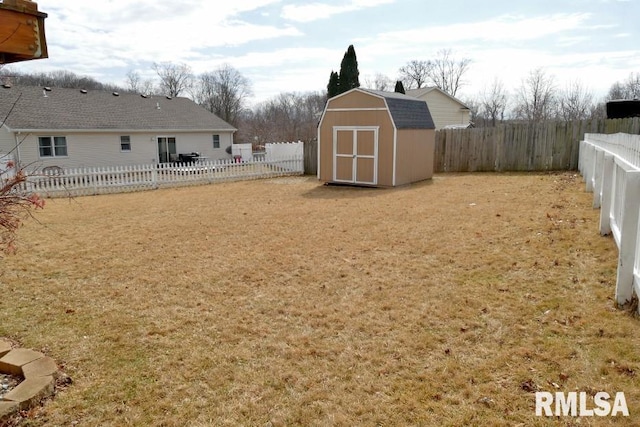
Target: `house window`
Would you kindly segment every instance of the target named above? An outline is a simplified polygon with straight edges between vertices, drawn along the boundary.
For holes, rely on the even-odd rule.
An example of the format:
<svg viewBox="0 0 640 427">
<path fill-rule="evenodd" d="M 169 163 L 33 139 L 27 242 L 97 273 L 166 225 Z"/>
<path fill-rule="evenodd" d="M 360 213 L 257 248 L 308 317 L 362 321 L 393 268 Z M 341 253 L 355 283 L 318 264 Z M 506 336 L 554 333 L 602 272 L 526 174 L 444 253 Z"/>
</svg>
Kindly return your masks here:
<svg viewBox="0 0 640 427">
<path fill-rule="evenodd" d="M 66 137 L 62 136 L 43 136 L 38 138 L 39 142 L 39 151 L 40 157 L 63 157 L 67 156 L 67 146 Z"/>
<path fill-rule="evenodd" d="M 124 136 L 120 136 L 120 141 L 121 151 L 124 152 L 130 152 L 131 150 L 131 145 L 130 136 L 126 135 L 122 135 Z"/>
<path fill-rule="evenodd" d="M 216 134 L 214 134 L 213 137 L 213 149 L 220 148 L 220 135 Z"/>
</svg>

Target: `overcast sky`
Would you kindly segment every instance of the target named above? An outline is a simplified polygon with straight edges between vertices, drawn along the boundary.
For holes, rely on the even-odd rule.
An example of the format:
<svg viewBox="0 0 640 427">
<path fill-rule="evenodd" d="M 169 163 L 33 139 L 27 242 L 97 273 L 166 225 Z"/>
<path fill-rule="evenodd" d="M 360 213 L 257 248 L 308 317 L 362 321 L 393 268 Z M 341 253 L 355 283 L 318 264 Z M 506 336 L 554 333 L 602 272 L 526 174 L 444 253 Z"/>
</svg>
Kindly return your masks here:
<svg viewBox="0 0 640 427">
<path fill-rule="evenodd" d="M 124 85 L 126 72 L 133 69 L 146 78 L 155 77 L 150 64 L 165 61 L 188 64 L 196 74 L 214 70 L 224 63 L 230 64 L 251 81 L 254 93 L 253 104 L 282 93 L 325 90 L 331 70 L 338 71 L 343 54 L 351 43 L 355 46 L 362 86 L 379 72 L 395 80 L 400 67 L 411 60 L 429 60 L 441 49 L 451 49 L 454 56 L 470 58 L 472 63 L 458 97 L 464 99 L 474 97 L 498 77 L 510 91 L 515 91 L 529 72 L 538 67 L 555 76 L 558 87 L 563 88 L 570 82 L 579 81 L 601 97 L 614 82 L 626 79 L 631 72 L 640 72 L 640 0 L 453 0 L 441 1 L 419 0 L 325 0 L 311 1 L 273 0 L 37 0 L 39 10 L 49 14 L 45 24 L 50 58 L 13 65 L 13 69 L 30 72 L 64 69 L 108 83 Z"/>
</svg>

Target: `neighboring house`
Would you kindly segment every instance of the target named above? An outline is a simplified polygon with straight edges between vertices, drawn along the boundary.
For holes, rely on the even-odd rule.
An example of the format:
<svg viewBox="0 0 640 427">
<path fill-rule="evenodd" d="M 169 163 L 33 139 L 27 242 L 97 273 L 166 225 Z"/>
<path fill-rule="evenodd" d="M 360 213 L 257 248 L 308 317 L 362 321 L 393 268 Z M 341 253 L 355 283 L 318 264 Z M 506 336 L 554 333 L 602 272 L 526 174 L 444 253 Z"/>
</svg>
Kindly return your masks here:
<svg viewBox="0 0 640 427">
<path fill-rule="evenodd" d="M 430 112 L 437 130 L 447 127 L 469 127 L 471 120 L 471 113 L 469 107 L 456 98 L 436 87 L 426 87 L 426 88 L 407 90 L 405 94 L 426 101 Z"/>
<path fill-rule="evenodd" d="M 227 159 L 232 157 L 226 150 L 233 142 L 235 128 L 187 98 L 180 97 L 150 96 L 91 90 L 5 85 L 0 86 L 0 157 L 9 153 L 22 167 L 39 168 L 58 166 L 63 168 L 132 165 L 177 161 L 180 154 L 199 153 L 201 157 L 211 159 Z"/>
<path fill-rule="evenodd" d="M 360 88 L 355 88 L 328 100 L 318 127 L 318 179 L 325 182 L 369 186 L 392 187 L 432 178 L 433 174 L 435 143 L 435 133 L 434 126 L 427 104 L 423 101 L 399 93 L 378 91 Z"/>
</svg>

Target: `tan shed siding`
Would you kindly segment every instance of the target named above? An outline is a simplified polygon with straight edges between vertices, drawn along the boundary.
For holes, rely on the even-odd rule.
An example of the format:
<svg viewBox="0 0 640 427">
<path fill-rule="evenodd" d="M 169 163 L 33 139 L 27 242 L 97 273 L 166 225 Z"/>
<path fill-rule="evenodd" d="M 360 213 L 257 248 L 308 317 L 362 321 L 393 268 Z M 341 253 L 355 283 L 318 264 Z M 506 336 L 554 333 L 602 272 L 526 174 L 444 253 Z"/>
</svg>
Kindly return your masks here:
<svg viewBox="0 0 640 427">
<path fill-rule="evenodd" d="M 470 119 L 470 114 L 469 110 L 463 110 L 461 105 L 438 91 L 434 90 L 429 92 L 422 98 L 426 101 L 437 130 L 449 125 L 469 124 Z"/>
<path fill-rule="evenodd" d="M 397 159 L 396 178 L 396 185 L 401 185 L 432 178 L 434 167 L 435 130 L 431 129 L 426 129 L 418 130 L 410 129 L 408 130 L 398 130 L 398 137 Z"/>
<path fill-rule="evenodd" d="M 329 111 L 336 107 L 332 99 L 321 123 L 319 135 L 320 139 L 319 154 L 320 159 L 319 174 L 320 181 L 333 181 L 333 127 L 338 126 L 358 127 L 363 126 L 379 126 L 378 145 L 378 184 L 384 186 L 392 186 L 393 164 L 393 147 L 394 129 L 388 111 L 384 110 L 352 111 Z M 377 98 L 366 96 L 366 100 Z M 362 95 L 359 93 L 354 93 L 350 95 Z"/>
<path fill-rule="evenodd" d="M 225 148 L 232 143 L 232 132 L 220 133 L 220 149 L 213 149 L 212 133 L 177 133 L 173 132 L 133 133 L 124 132 L 114 133 L 76 133 L 38 132 L 28 136 L 20 147 L 20 157 L 23 165 L 31 165 L 38 168 L 53 165 L 65 168 L 119 166 L 124 165 L 148 164 L 158 161 L 156 136 L 176 137 L 177 153 L 188 153 L 196 151 L 211 159 L 227 159 L 231 156 L 225 152 Z M 66 136 L 68 157 L 52 157 L 40 158 L 38 147 L 38 136 Z M 131 152 L 121 152 L 120 135 L 130 135 Z"/>
<path fill-rule="evenodd" d="M 368 108 L 387 108 L 384 99 L 368 94 L 360 92 L 353 92 L 330 100 L 328 109 L 343 108 L 357 109 Z"/>
</svg>

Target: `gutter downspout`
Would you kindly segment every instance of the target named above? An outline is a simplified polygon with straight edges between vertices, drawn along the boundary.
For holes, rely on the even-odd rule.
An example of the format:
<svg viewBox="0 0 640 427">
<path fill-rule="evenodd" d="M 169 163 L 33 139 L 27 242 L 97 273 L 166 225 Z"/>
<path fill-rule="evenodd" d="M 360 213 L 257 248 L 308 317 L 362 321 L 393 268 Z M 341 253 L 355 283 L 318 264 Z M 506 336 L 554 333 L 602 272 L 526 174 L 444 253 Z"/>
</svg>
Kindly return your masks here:
<svg viewBox="0 0 640 427">
<path fill-rule="evenodd" d="M 21 163 L 20 148 L 20 144 L 18 141 L 18 135 L 22 133 L 21 132 L 18 132 L 14 133 L 16 156 L 15 154 L 16 160 L 16 170 L 20 169 L 22 168 Z"/>
</svg>

